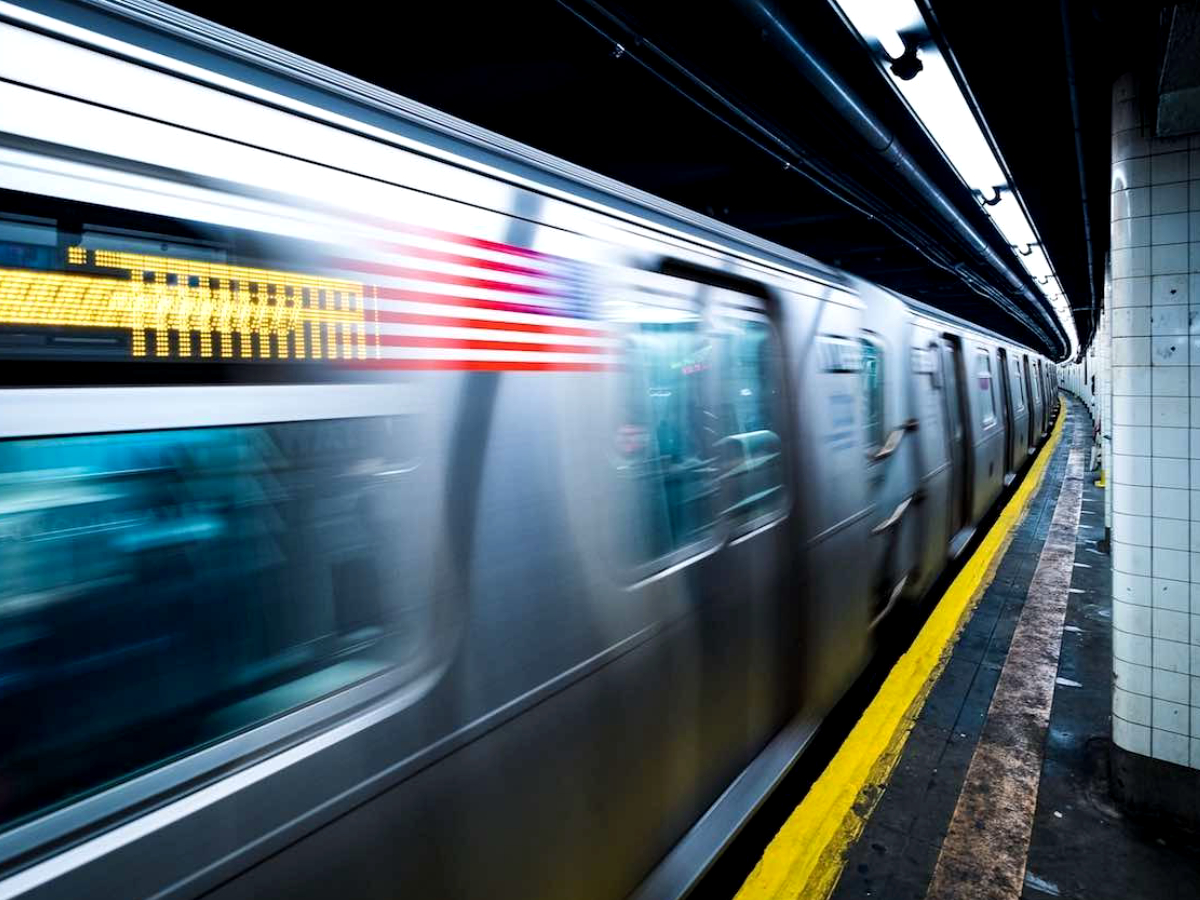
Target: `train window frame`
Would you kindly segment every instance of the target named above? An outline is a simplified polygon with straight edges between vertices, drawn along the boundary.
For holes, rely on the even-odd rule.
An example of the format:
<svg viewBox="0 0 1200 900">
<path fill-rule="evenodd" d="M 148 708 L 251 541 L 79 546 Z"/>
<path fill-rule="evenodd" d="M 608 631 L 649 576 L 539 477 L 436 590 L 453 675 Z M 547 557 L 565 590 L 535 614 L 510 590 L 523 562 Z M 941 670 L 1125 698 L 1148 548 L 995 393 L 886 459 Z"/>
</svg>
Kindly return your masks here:
<svg viewBox="0 0 1200 900">
<path fill-rule="evenodd" d="M 414 642 L 414 654 L 382 670 L 196 745 L 182 747 L 162 758 L 87 787 L 0 825 L 0 863 L 70 835 L 92 836 L 114 818 L 146 804 L 176 802 L 198 785 L 220 781 L 232 766 L 251 766 L 286 748 L 345 726 L 354 731 L 361 712 L 382 703 L 391 716 L 407 710 L 433 687 L 444 668 L 445 647 L 427 636 Z M 14 441 L 280 425 L 305 422 L 361 420 L 382 416 L 405 416 L 423 408 L 408 385 L 297 384 L 293 385 L 251 385 L 65 388 L 15 388 L 0 392 L 0 442 Z M 222 403 L 194 404 L 198 391 L 219 391 Z"/>
<path fill-rule="evenodd" d="M 989 348 L 978 345 L 976 363 L 977 367 L 976 377 L 980 383 L 980 392 L 987 397 L 987 408 L 981 406 L 981 424 L 984 429 L 989 429 L 995 426 L 998 422 L 996 398 L 995 379 L 992 367 L 992 355 Z M 986 390 L 982 385 L 986 379 Z"/>
<path fill-rule="evenodd" d="M 425 413 L 412 376 L 360 376 L 263 350 L 259 353 L 228 358 L 194 352 L 137 358 L 127 351 L 134 340 L 74 341 L 75 348 L 104 344 L 122 352 L 15 352 L 22 342 L 12 342 L 8 358 L 20 361 L 0 399 L 0 441 L 89 438 L 114 435 L 344 421 Z M 408 709 L 433 688 L 445 667 L 450 644 L 430 628 L 441 596 L 431 593 L 411 645 L 402 653 L 382 655 L 379 669 L 363 668 L 361 677 L 350 677 L 264 706 L 262 715 L 247 715 L 192 742 L 185 740 L 140 760 L 120 760 L 101 777 L 82 778 L 61 794 L 49 793 L 0 823 L 0 865 L 35 854 L 58 841 L 90 839 L 136 809 L 181 802 L 195 789 L 221 781 L 231 770 L 258 765 L 273 755 L 321 736 L 327 745 Z M 314 251 L 313 238 L 255 230 L 233 225 L 11 190 L 0 191 L 0 220 L 9 226 L 10 266 L 35 278 L 78 278 L 82 272 L 109 278 L 96 253 L 148 254 L 178 264 L 238 266 L 291 279 L 324 278 L 276 251 Z M 18 253 L 24 245 L 47 249 L 27 258 Z M 421 462 L 406 459 L 396 471 L 409 471 Z M 166 273 L 164 285 L 181 284 L 179 275 Z M 52 321 L 34 327 L 75 328 Z M 197 287 L 202 276 L 189 276 L 188 287 Z M 168 327 L 158 332 L 177 344 Z M 144 271 L 148 284 L 159 276 Z"/>
<path fill-rule="evenodd" d="M 341 741 L 382 719 L 402 714 L 427 695 L 436 684 L 444 667 L 438 665 L 410 682 L 393 673 L 382 673 L 374 679 L 354 685 L 207 746 L 111 784 L 0 831 L 0 866 L 63 840 L 86 840 L 100 835 L 115 820 L 151 805 L 160 806 L 185 800 L 194 790 L 215 784 L 226 778 L 232 768 L 244 768 L 260 764 L 280 753 L 335 731 Z M 363 713 L 376 708 L 379 714 L 368 718 Z"/>
<path fill-rule="evenodd" d="M 886 343 L 878 333 L 866 329 L 859 335 L 860 347 L 872 349 L 876 366 L 875 375 L 875 390 L 878 396 L 878 409 L 877 434 L 871 435 L 870 406 L 871 400 L 868 384 L 868 366 L 864 352 L 859 375 L 861 395 L 863 399 L 863 439 L 865 455 L 872 462 L 879 462 L 875 456 L 887 440 L 887 416 L 888 406 L 886 393 L 887 349 Z"/>
</svg>

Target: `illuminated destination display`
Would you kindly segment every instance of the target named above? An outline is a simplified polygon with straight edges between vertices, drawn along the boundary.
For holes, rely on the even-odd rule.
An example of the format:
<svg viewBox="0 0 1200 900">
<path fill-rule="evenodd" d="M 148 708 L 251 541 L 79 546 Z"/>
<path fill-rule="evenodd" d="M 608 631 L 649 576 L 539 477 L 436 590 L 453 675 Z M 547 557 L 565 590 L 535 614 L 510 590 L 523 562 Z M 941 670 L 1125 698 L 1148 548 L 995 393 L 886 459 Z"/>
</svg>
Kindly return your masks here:
<svg viewBox="0 0 1200 900">
<path fill-rule="evenodd" d="M 65 272 L 0 267 L 0 325 L 128 329 L 132 356 L 145 358 L 302 359 L 362 359 L 379 354 L 375 303 L 368 309 L 362 284 L 333 278 L 213 262 L 76 246 L 68 248 Z"/>
</svg>

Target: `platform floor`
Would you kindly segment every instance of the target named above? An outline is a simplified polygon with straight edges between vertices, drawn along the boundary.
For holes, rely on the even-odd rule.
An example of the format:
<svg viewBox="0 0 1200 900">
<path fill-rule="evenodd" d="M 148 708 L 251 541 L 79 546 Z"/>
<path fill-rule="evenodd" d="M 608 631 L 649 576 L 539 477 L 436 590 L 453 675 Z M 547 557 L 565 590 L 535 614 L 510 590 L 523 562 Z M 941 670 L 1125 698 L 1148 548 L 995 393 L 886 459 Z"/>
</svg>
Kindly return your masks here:
<svg viewBox="0 0 1200 900">
<path fill-rule="evenodd" d="M 962 630 L 938 649 L 942 660 L 925 683 L 926 694 L 896 727 L 899 738 L 853 789 L 852 803 L 837 828 L 824 828 L 828 846 L 814 851 L 810 845 L 823 831 L 802 805 L 769 847 L 737 898 L 787 897 L 889 900 L 1042 900 L 1051 896 L 1087 900 L 1200 900 L 1200 837 L 1165 821 L 1131 817 L 1118 808 L 1108 793 L 1108 752 L 1111 729 L 1111 564 L 1104 541 L 1104 495 L 1089 467 L 1092 421 L 1084 405 L 1066 394 L 1061 434 L 1026 497 L 1023 517 L 1005 522 L 1003 513 L 975 552 L 982 554 L 989 539 L 1012 537 L 1006 550 L 983 561 L 995 567 L 992 582 L 974 596 Z M 820 859 L 798 877 L 804 855 Z M 943 599 L 929 616 L 932 623 L 946 603 Z M 868 708 L 856 730 L 873 714 Z"/>
<path fill-rule="evenodd" d="M 1104 900 L 1200 898 L 1200 839 L 1162 821 L 1134 819 L 1123 814 L 1109 797 L 1107 783 L 1111 698 L 1111 566 L 1104 544 L 1103 491 L 1086 469 L 1092 422 L 1084 406 L 1068 396 L 1065 428 L 1043 481 L 985 593 L 960 636 L 858 841 L 845 853 L 845 866 L 832 894 L 835 900 L 1011 897 Z M 1044 582 L 1034 578 L 1049 555 L 1043 552 L 1068 479 L 1073 448 L 1083 482 L 1065 612 L 1058 627 L 1040 632 L 1059 644 L 1058 661 L 1035 675 L 1054 684 L 1022 685 L 1019 693 L 996 694 L 1007 662 L 1010 674 L 1031 670 L 1030 660 L 1009 656 L 1023 612 Z M 1029 724 L 1028 711 L 1017 708 L 1036 699 L 1039 687 L 1051 697 L 1048 727 L 1032 741 L 1036 757 L 1023 778 L 996 766 L 986 741 L 1010 738 L 1004 719 L 1016 717 Z M 1027 828 L 1027 847 L 1021 847 L 1020 827 Z"/>
</svg>

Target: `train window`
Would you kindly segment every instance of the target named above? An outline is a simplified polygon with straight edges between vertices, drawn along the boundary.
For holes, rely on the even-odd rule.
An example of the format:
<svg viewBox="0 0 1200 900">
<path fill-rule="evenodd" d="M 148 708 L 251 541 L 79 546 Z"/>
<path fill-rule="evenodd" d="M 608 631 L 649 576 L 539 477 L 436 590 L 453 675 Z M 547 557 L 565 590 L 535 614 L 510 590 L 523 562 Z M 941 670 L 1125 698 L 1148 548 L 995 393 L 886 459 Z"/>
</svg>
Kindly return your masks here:
<svg viewBox="0 0 1200 900">
<path fill-rule="evenodd" d="M 412 508 L 411 424 L 404 415 L 272 424 L 15 439 L 0 442 L 0 667 L 4 674 L 0 705 L 5 722 L 21 722 L 0 750 L 6 786 L 0 793 L 0 822 L 9 826 L 383 673 L 414 674 L 429 618 L 407 510 Z"/>
<path fill-rule="evenodd" d="M 367 411 L 354 398 L 381 396 L 364 383 L 398 379 L 364 370 L 383 355 L 377 292 L 316 238 L 308 240 L 6 191 L 0 195 L 0 359 L 15 360 L 9 384 L 54 385 L 60 390 L 37 411 L 37 435 L 0 440 L 0 711 L 23 726 L 1 749 L 0 829 L 144 774 L 117 799 L 138 802 L 178 784 L 173 762 L 189 756 L 190 779 L 273 744 L 429 671 L 434 637 L 428 580 L 431 539 L 420 528 L 426 488 L 414 474 L 418 431 L 411 414 L 394 415 L 391 400 Z M 275 405 L 291 385 L 341 381 L 347 401 L 323 415 L 297 401 L 295 417 Z M 155 399 L 158 387 L 130 388 L 148 400 L 90 401 L 79 386 L 156 385 L 175 400 Z M 78 410 L 90 402 L 101 408 L 83 428 L 60 410 Z"/>
<path fill-rule="evenodd" d="M 715 354 L 714 340 L 696 316 L 677 321 L 641 323 L 629 337 L 628 353 L 630 384 L 633 395 L 622 430 L 630 436 L 622 469 L 640 483 L 636 492 L 642 507 L 643 526 L 638 554 L 642 562 L 672 557 L 686 548 L 709 541 L 714 533 L 718 514 L 716 496 L 718 489 L 709 383 Z"/>
<path fill-rule="evenodd" d="M 751 526 L 782 509 L 786 502 L 785 474 L 780 437 L 783 404 L 782 387 L 782 358 L 778 339 L 767 320 L 745 314 L 721 317 L 721 331 L 725 337 L 725 349 L 718 388 L 723 436 L 717 443 L 726 509 L 724 515 L 733 529 Z"/>
<path fill-rule="evenodd" d="M 993 378 L 990 353 L 985 349 L 979 349 L 978 354 L 978 366 L 977 375 L 982 398 L 981 408 L 982 412 L 982 422 L 985 427 L 996 423 L 996 409 L 993 382 Z"/>
<path fill-rule="evenodd" d="M 885 442 L 884 400 L 884 374 L 883 351 L 881 345 L 873 338 L 865 337 L 861 339 L 862 349 L 862 368 L 861 372 L 864 403 L 865 444 L 868 454 L 876 452 Z"/>
<path fill-rule="evenodd" d="M 1016 407 L 1019 412 L 1025 410 L 1025 391 L 1023 378 L 1021 376 L 1019 360 L 1015 358 L 1011 360 L 1012 377 L 1012 381 L 1015 386 L 1016 402 Z"/>
</svg>

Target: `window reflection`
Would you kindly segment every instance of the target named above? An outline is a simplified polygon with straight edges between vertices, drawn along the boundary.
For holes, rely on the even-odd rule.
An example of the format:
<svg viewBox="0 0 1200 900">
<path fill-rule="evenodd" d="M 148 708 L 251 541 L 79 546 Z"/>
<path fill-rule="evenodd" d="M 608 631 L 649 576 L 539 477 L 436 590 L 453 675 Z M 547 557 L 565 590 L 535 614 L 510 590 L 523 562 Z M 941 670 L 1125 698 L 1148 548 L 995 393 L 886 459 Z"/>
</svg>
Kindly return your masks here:
<svg viewBox="0 0 1200 900">
<path fill-rule="evenodd" d="M 631 539 L 635 568 L 655 562 L 667 564 L 688 548 L 698 548 L 713 539 L 719 520 L 734 531 L 781 512 L 786 503 L 785 476 L 780 434 L 783 429 L 782 363 L 779 342 L 766 319 L 741 311 L 728 315 L 718 310 L 709 324 L 668 309 L 667 321 L 639 322 L 628 335 L 627 356 L 630 395 L 616 438 L 622 470 L 636 480 L 635 493 L 643 529 Z"/>
<path fill-rule="evenodd" d="M 785 477 L 780 436 L 783 405 L 782 388 L 782 361 L 777 339 L 765 319 L 727 319 L 726 339 L 728 364 L 723 369 L 718 394 L 722 404 L 724 437 L 717 443 L 722 455 L 722 479 L 727 506 L 725 515 L 733 528 L 743 526 L 783 508 L 785 501 Z"/>
<path fill-rule="evenodd" d="M 9 441 L 0 442 L 0 687 L 0 716 L 20 725 L 0 748 L 0 822 L 6 823 L 53 806 L 339 690 L 412 659 L 426 605 L 406 575 L 400 515 L 405 503 L 406 431 L 403 418 L 375 418 Z"/>
<path fill-rule="evenodd" d="M 884 378 L 882 354 L 879 344 L 869 338 L 863 338 L 861 342 L 862 346 L 862 379 L 863 385 L 865 442 L 868 453 L 873 453 L 881 448 L 885 442 L 884 401 Z"/>
<path fill-rule="evenodd" d="M 991 362 L 991 357 L 989 351 L 980 349 L 977 355 L 978 363 L 977 376 L 982 398 L 982 418 L 984 424 L 989 424 L 995 421 L 996 413 Z"/>
<path fill-rule="evenodd" d="M 629 407 L 631 427 L 641 431 L 643 450 L 633 467 L 641 484 L 640 494 L 647 524 L 644 537 L 648 559 L 658 558 L 706 539 L 714 527 L 716 516 L 716 475 L 713 446 L 715 425 L 705 393 L 714 356 L 714 342 L 697 321 L 643 324 L 630 338 L 629 357 L 633 396 Z"/>
</svg>

